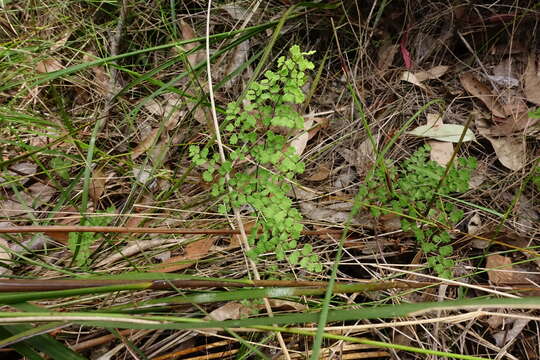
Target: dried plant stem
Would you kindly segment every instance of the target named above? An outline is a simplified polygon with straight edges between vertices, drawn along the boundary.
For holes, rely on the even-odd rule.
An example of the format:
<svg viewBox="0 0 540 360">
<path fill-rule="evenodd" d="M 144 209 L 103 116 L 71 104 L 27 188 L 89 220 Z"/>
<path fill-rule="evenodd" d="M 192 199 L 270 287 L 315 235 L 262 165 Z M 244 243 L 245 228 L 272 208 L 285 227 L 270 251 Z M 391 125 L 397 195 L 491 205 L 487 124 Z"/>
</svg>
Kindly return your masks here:
<svg viewBox="0 0 540 360">
<path fill-rule="evenodd" d="M 133 227 L 99 226 L 84 226 L 76 225 L 56 226 L 13 226 L 0 228 L 0 233 L 56 233 L 83 232 L 106 233 L 124 233 L 128 234 L 132 233 L 147 234 L 174 234 L 197 235 L 230 235 L 241 234 L 240 230 L 228 229 L 199 229 L 187 228 Z M 304 235 L 318 235 L 341 234 L 342 230 L 329 229 L 312 231 L 308 230 L 301 233 Z"/>
</svg>

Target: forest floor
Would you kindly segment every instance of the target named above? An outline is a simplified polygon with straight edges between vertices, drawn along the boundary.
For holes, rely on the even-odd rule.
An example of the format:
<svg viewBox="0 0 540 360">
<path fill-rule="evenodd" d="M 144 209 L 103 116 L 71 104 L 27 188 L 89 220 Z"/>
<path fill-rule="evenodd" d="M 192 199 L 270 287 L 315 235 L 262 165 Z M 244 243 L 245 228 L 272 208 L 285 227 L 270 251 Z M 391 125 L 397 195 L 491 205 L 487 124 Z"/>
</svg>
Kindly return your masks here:
<svg viewBox="0 0 540 360">
<path fill-rule="evenodd" d="M 168 359 L 368 359 L 540 359 L 540 351 L 540 126 L 540 6 L 536 1 L 444 2 L 409 0 L 370 2 L 359 1 L 297 2 L 289 0 L 255 1 L 0 1 L 0 277 L 0 351 L 11 358 Z"/>
</svg>

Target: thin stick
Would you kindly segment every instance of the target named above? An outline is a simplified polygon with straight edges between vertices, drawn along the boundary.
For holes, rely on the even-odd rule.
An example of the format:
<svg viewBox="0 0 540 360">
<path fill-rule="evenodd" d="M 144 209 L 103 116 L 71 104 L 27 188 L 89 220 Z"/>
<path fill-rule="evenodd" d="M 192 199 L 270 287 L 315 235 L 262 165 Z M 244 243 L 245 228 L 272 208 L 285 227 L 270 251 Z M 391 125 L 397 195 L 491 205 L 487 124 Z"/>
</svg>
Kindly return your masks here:
<svg viewBox="0 0 540 360">
<path fill-rule="evenodd" d="M 189 228 L 137 227 L 94 226 L 82 226 L 78 225 L 66 226 L 56 226 L 13 226 L 0 228 L 0 233 L 56 233 L 83 232 L 106 233 L 115 233 L 170 234 L 202 235 L 206 234 L 211 235 L 229 235 L 240 234 L 241 230 L 225 229 L 195 229 Z M 308 230 L 302 232 L 302 235 L 316 235 L 341 234 L 342 230 L 329 229 L 312 231 Z"/>
</svg>

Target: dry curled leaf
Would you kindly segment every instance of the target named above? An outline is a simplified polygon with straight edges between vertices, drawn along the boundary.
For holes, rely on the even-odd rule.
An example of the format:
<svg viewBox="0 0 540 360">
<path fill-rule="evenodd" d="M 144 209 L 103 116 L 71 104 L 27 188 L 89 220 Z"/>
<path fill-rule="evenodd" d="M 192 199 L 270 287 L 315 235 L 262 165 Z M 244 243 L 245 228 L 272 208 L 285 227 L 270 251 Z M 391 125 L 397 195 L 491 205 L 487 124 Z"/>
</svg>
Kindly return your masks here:
<svg viewBox="0 0 540 360">
<path fill-rule="evenodd" d="M 233 19 L 238 20 L 245 20 L 249 13 L 248 9 L 244 7 L 234 3 L 229 3 L 222 6 L 221 9 L 225 10 Z"/>
<path fill-rule="evenodd" d="M 475 97 L 482 101 L 492 113 L 494 116 L 498 117 L 505 118 L 507 115 L 504 110 L 500 103 L 496 99 L 496 97 L 488 87 L 477 79 L 470 73 L 465 73 L 460 76 L 460 81 L 465 90 L 470 94 Z"/>
<path fill-rule="evenodd" d="M 13 178 L 17 179 L 17 183 L 23 185 L 30 180 L 30 176 L 35 174 L 37 171 L 37 164 L 30 162 L 21 162 L 12 165 L 8 167 L 7 172 L 8 176 L 2 177 L 0 172 L 0 187 L 6 186 L 9 187 L 12 183 L 9 181 Z M 8 184 L 1 184 L 8 181 Z"/>
<path fill-rule="evenodd" d="M 71 206 L 67 206 L 54 213 L 53 218 L 55 225 L 74 225 L 79 224 L 81 218 L 80 214 L 76 207 Z M 52 239 L 61 243 L 66 244 L 68 243 L 69 233 L 65 232 L 45 232 L 46 235 Z"/>
<path fill-rule="evenodd" d="M 352 204 L 347 202 L 343 202 L 325 205 L 319 204 L 312 201 L 304 201 L 300 203 L 300 208 L 303 215 L 311 220 L 342 224 L 349 220 L 351 225 L 359 225 L 368 227 L 373 227 L 373 223 L 369 217 L 361 215 L 359 215 L 350 219 L 350 211 L 352 207 Z"/>
<path fill-rule="evenodd" d="M 178 243 L 178 239 L 164 238 L 159 238 L 150 240 L 138 241 L 109 256 L 96 265 L 96 267 L 102 267 L 113 263 L 122 259 L 125 259 L 149 249 L 154 249 L 160 246 Z"/>
<path fill-rule="evenodd" d="M 506 118 L 502 121 L 498 122 L 489 129 L 489 135 L 494 136 L 507 136 L 513 134 L 517 134 L 523 131 L 526 134 L 530 132 L 534 131 L 533 126 L 539 122 L 539 119 L 530 117 L 528 109 L 524 111 L 519 113 L 514 113 Z"/>
<path fill-rule="evenodd" d="M 394 44 L 389 41 L 385 41 L 385 44 L 379 48 L 378 53 L 377 68 L 379 71 L 383 71 L 389 68 L 392 64 L 396 54 L 399 48 L 399 44 Z"/>
</svg>

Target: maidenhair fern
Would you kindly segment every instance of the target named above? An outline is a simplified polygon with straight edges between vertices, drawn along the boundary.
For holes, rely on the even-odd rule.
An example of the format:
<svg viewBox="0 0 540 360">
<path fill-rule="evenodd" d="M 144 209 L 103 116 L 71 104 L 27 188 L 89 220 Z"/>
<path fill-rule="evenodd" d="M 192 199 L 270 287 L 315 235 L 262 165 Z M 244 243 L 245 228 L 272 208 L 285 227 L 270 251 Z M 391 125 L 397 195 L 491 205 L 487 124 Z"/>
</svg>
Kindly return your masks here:
<svg viewBox="0 0 540 360">
<path fill-rule="evenodd" d="M 452 203 L 446 200 L 444 196 L 462 193 L 468 190 L 471 173 L 476 167 L 476 158 L 459 158 L 456 165 L 451 168 L 441 186 L 437 189 L 440 180 L 445 173 L 445 169 L 435 162 L 428 159 L 430 149 L 428 145 L 418 149 L 412 156 L 397 167 L 387 166 L 384 170 L 380 168 L 375 169 L 369 181 L 361 186 L 359 195 L 369 204 L 376 206 L 370 208 L 373 215 L 377 217 L 386 213 L 402 214 L 401 220 L 402 230 L 412 233 L 421 249 L 427 256 L 428 265 L 440 276 L 447 278 L 451 277 L 454 263 L 450 257 L 453 253 L 450 234 L 445 229 L 451 228 L 463 219 L 464 212 Z M 425 218 L 432 224 L 439 224 L 439 227 L 427 225 L 418 220 Z"/>
<path fill-rule="evenodd" d="M 289 52 L 289 57 L 279 57 L 276 71 L 266 71 L 263 79 L 250 85 L 244 101 L 228 103 L 223 136 L 230 150 L 226 155 L 226 161 L 221 164 L 218 153 L 211 154 L 207 147 L 190 146 L 189 151 L 192 161 L 197 165 L 205 164 L 206 168 L 202 175 L 203 179 L 208 182 L 213 182 L 211 194 L 222 199 L 219 211 L 224 214 L 230 212 L 232 208 L 250 207 L 257 219 L 248 239 L 251 249 L 248 254 L 253 259 L 257 259 L 261 254 L 274 252 L 278 260 L 287 260 L 293 265 L 298 264 L 309 271 L 322 272 L 322 266 L 311 245 L 306 243 L 301 249 L 298 243 L 303 227 L 301 213 L 296 209 L 287 194 L 291 191 L 290 181 L 304 171 L 304 164 L 296 153 L 294 148 L 288 145 L 289 138 L 292 133 L 304 128 L 304 120 L 295 109 L 295 104 L 300 104 L 306 99 L 302 89 L 306 81 L 306 70 L 311 70 L 315 66 L 304 57 L 313 53 L 301 52 L 299 46 L 292 46 Z M 238 163 L 246 163 L 254 165 L 239 169 Z M 228 173 L 229 181 L 225 180 Z"/>
</svg>

